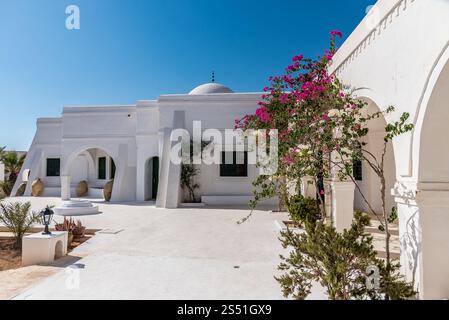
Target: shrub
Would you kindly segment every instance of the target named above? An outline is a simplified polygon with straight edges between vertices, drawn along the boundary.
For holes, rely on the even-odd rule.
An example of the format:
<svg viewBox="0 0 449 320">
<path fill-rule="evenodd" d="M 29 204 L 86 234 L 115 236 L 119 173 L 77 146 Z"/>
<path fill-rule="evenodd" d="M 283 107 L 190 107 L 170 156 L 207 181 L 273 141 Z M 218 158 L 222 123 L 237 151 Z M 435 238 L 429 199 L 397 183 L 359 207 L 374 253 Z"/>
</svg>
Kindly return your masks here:
<svg viewBox="0 0 449 320">
<path fill-rule="evenodd" d="M 192 164 L 182 164 L 181 171 L 181 188 L 185 191 L 187 191 L 189 199 L 187 200 L 190 202 L 196 202 L 195 190 L 199 188 L 199 184 L 195 183 L 195 178 L 199 172 L 199 169 L 197 168 Z"/>
<path fill-rule="evenodd" d="M 286 273 L 276 279 L 281 285 L 284 296 L 299 299 L 304 299 L 310 294 L 313 283 L 317 282 L 326 289 L 329 299 L 334 300 L 365 299 L 402 299 L 413 297 L 415 293 L 411 284 L 404 281 L 398 272 L 398 265 L 390 265 L 390 271 L 383 260 L 378 259 L 372 243 L 373 238 L 364 231 L 370 223 L 370 217 L 358 211 L 351 227 L 339 234 L 334 227 L 327 225 L 321 220 L 305 220 L 305 233 L 296 233 L 291 231 L 283 232 L 281 238 L 283 247 L 292 249 L 288 257 L 281 256 L 282 262 L 278 269 Z M 367 280 L 371 279 L 373 268 L 378 271 L 377 277 L 378 283 L 372 286 L 367 285 Z"/>
<path fill-rule="evenodd" d="M 293 220 L 298 223 L 301 223 L 308 220 L 315 221 L 321 218 L 321 212 L 318 201 L 314 199 L 305 197 L 301 195 L 295 195 L 289 199 L 287 206 L 289 212 L 292 219 Z"/>
<path fill-rule="evenodd" d="M 34 224 L 40 221 L 40 214 L 36 212 L 31 212 L 31 203 L 29 202 L 24 203 L 18 202 L 13 203 L 0 203 L 0 222 L 6 226 L 14 235 L 16 243 L 16 247 L 20 248 L 22 244 L 22 238 L 26 232 L 28 232 L 32 226 Z"/>
<path fill-rule="evenodd" d="M 76 225 L 73 219 L 64 217 L 64 219 L 62 223 L 55 223 L 55 230 L 58 231 L 67 231 L 70 235 L 76 227 Z"/>
</svg>

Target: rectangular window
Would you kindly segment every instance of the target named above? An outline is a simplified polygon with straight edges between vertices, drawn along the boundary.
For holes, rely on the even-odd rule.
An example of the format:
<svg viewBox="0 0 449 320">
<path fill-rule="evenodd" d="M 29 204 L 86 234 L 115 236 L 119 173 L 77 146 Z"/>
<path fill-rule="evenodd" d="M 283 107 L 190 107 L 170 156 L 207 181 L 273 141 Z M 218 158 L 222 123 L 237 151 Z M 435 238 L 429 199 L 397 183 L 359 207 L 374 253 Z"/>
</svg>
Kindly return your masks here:
<svg viewBox="0 0 449 320">
<path fill-rule="evenodd" d="M 114 179 L 115 177 L 116 168 L 114 160 L 111 157 L 110 160 L 110 179 Z"/>
<path fill-rule="evenodd" d="M 244 163 L 242 164 L 237 164 L 237 152 L 222 152 L 220 168 L 220 176 L 223 177 L 247 177 L 248 175 L 248 156 L 247 152 L 243 152 Z M 226 159 L 226 155 L 227 153 L 230 158 L 230 154 L 232 154 L 232 164 L 226 164 L 225 159 Z"/>
<path fill-rule="evenodd" d="M 98 179 L 101 180 L 105 180 L 106 178 L 106 157 L 101 157 L 99 158 L 98 159 Z"/>
<path fill-rule="evenodd" d="M 354 160 L 353 163 L 353 175 L 354 179 L 358 181 L 362 181 L 363 179 L 362 162 L 361 160 Z"/>
<path fill-rule="evenodd" d="M 48 158 L 46 162 L 46 175 L 49 177 L 59 177 L 60 175 L 60 159 L 58 158 Z"/>
</svg>

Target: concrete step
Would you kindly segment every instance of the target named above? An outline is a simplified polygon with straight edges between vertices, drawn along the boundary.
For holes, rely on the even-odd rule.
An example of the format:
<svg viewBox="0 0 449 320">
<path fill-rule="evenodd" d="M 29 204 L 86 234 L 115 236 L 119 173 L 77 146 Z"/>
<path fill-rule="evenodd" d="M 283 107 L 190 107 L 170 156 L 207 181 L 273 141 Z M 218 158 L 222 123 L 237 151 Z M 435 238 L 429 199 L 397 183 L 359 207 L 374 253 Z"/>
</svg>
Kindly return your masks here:
<svg viewBox="0 0 449 320">
<path fill-rule="evenodd" d="M 374 248 L 377 252 L 378 258 L 386 258 L 385 237 L 385 233 L 377 228 L 381 225 L 379 220 L 373 215 L 371 221 L 371 226 L 366 228 L 366 231 L 373 236 L 373 240 Z M 400 255 L 399 234 L 399 228 L 397 223 L 392 223 L 394 224 L 389 224 L 389 230 L 391 235 L 390 242 L 390 255 L 392 259 L 399 259 Z"/>
<path fill-rule="evenodd" d="M 384 232 L 379 230 L 379 228 L 378 228 L 381 224 L 379 220 L 375 219 L 372 219 L 371 222 L 371 226 L 366 228 L 366 230 L 370 233 L 378 233 L 383 234 Z M 387 225 L 389 226 L 389 230 L 391 235 L 399 235 L 399 228 L 397 223 Z"/>
</svg>

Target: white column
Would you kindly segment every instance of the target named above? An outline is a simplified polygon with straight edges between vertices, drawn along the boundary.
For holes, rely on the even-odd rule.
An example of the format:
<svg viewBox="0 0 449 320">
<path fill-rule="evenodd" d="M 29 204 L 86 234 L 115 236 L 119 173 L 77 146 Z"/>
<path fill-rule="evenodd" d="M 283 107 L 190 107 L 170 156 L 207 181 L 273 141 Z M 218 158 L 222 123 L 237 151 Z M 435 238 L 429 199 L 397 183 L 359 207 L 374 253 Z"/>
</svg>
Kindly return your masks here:
<svg viewBox="0 0 449 320">
<path fill-rule="evenodd" d="M 421 299 L 449 299 L 449 189 L 445 186 L 438 185 L 431 188 L 435 190 L 404 190 L 399 194 L 395 193 L 398 207 L 401 254 L 401 263 L 402 271 L 408 281 L 413 281 Z"/>
<path fill-rule="evenodd" d="M 354 215 L 354 198 L 355 186 L 354 182 L 347 180 L 342 181 L 339 177 L 340 168 L 335 164 L 330 166 L 332 179 L 330 181 L 331 197 L 332 201 L 331 208 L 331 212 L 333 224 L 337 231 L 340 232 L 351 227 Z M 336 152 L 332 152 L 330 156 L 334 163 L 338 163 L 343 164 L 345 159 L 341 158 L 340 154 Z M 341 134 L 337 129 L 334 134 L 337 136 Z"/>
<path fill-rule="evenodd" d="M 353 220 L 354 206 L 354 196 L 355 186 L 353 182 L 345 181 L 337 181 L 333 180 L 330 184 L 331 184 L 332 197 L 332 210 L 331 208 L 333 224 L 336 230 L 340 232 L 347 229 L 351 226 Z"/>
<path fill-rule="evenodd" d="M 307 197 L 315 199 L 317 194 L 316 187 L 312 178 L 308 176 L 306 177 L 301 178 L 301 194 L 305 197 Z"/>
<path fill-rule="evenodd" d="M 63 201 L 70 200 L 71 196 L 71 177 L 68 175 L 65 175 L 61 176 L 61 198 Z"/>
</svg>

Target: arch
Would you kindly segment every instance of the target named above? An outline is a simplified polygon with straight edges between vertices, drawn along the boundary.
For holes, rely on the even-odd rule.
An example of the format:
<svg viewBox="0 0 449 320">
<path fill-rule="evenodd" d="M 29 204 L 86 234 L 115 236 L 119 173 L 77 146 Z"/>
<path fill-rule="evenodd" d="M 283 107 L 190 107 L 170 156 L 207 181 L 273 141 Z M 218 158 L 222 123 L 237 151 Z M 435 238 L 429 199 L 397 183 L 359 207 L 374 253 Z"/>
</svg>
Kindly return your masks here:
<svg viewBox="0 0 449 320">
<path fill-rule="evenodd" d="M 64 251 L 63 244 L 62 240 L 58 240 L 55 245 L 54 258 L 55 260 L 60 258 L 64 256 Z"/>
<path fill-rule="evenodd" d="M 68 198 L 66 193 L 68 189 L 76 186 L 76 184 L 83 180 L 87 182 L 89 190 L 89 196 L 96 198 L 102 198 L 104 194 L 103 189 L 108 180 L 115 178 L 117 167 L 117 161 L 114 156 L 108 149 L 101 146 L 99 147 L 88 145 L 90 146 L 83 146 L 76 149 L 66 158 L 63 164 L 63 172 L 62 176 L 67 176 L 71 178 L 61 183 L 61 196 L 64 200 Z M 84 176 L 84 178 L 79 177 Z"/>
<path fill-rule="evenodd" d="M 421 162 L 423 153 L 422 147 L 424 128 L 425 124 L 430 122 L 428 116 L 437 92 L 435 91 L 438 83 L 443 84 L 440 81 L 442 76 L 447 72 L 449 60 L 449 41 L 448 41 L 435 61 L 430 72 L 418 104 L 414 122 L 415 125 L 411 141 L 412 146 L 411 164 L 412 162 L 412 176 L 417 178 L 418 182 L 430 182 L 423 172 L 425 163 Z"/>
<path fill-rule="evenodd" d="M 109 148 L 105 146 L 93 144 L 89 144 L 87 145 L 83 145 L 76 148 L 75 148 L 65 160 L 61 169 L 62 176 L 63 175 L 68 175 L 68 171 L 70 167 L 69 167 L 72 161 L 81 153 L 91 149 L 99 149 L 104 151 L 114 159 L 118 158 L 117 157 L 116 153 L 112 150 Z"/>
<path fill-rule="evenodd" d="M 363 194 L 370 203 L 373 209 L 380 214 L 382 211 L 382 206 L 380 190 L 380 179 L 366 162 L 361 162 L 361 179 L 358 184 Z M 381 117 L 370 120 L 368 124 L 369 134 L 363 139 L 367 144 L 365 148 L 379 160 L 383 151 L 385 131 L 387 121 L 384 116 L 379 116 Z M 390 194 L 390 190 L 394 187 L 396 180 L 396 167 L 394 147 L 392 142 L 387 143 L 384 165 L 384 169 L 386 181 L 386 207 L 387 213 L 395 204 L 394 197 Z M 372 114 L 376 112 L 382 111 L 378 105 L 371 99 L 367 97 L 360 97 L 358 98 L 366 103 L 365 113 Z M 362 199 L 360 192 L 356 190 L 354 201 L 354 208 L 366 211 L 368 210 L 366 203 Z"/>
<path fill-rule="evenodd" d="M 448 137 L 449 109 L 449 49 L 444 60 L 440 61 L 438 77 L 434 75 L 431 88 L 424 99 L 425 107 L 420 113 L 416 127 L 417 140 L 415 141 L 416 149 L 417 179 L 419 183 L 423 184 L 436 183 L 449 183 L 449 141 Z"/>
<path fill-rule="evenodd" d="M 449 191 L 449 137 L 448 133 L 449 115 L 449 48 L 446 48 L 429 77 L 427 88 L 424 93 L 416 123 L 413 138 L 413 173 L 417 183 L 416 190 L 412 190 L 415 206 L 404 204 L 403 213 L 399 212 L 399 218 L 403 217 L 404 230 L 401 237 L 401 248 L 406 253 L 401 258 L 412 266 L 413 277 L 417 279 L 420 296 L 426 299 L 438 299 L 448 296 L 449 292 Z"/>
</svg>

